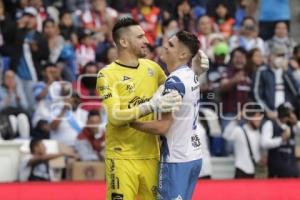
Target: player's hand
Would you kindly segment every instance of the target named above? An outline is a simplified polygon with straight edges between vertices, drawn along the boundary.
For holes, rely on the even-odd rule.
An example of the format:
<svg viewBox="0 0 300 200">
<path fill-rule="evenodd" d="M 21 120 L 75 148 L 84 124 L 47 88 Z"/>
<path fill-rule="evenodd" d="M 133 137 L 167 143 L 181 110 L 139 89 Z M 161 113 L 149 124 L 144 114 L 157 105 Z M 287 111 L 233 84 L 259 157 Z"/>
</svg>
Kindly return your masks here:
<svg viewBox="0 0 300 200">
<path fill-rule="evenodd" d="M 153 96 L 151 100 L 149 102 L 151 107 L 153 111 L 161 112 L 165 113 L 166 112 L 170 112 L 178 110 L 182 102 L 182 98 L 178 92 L 174 90 L 166 94 L 162 95 L 164 88 L 161 86 L 156 92 Z"/>
<path fill-rule="evenodd" d="M 201 50 L 200 49 L 194 57 L 193 56 L 192 63 L 192 69 L 195 73 L 195 74 L 199 76 L 204 73 L 209 69 L 209 60 L 206 54 Z"/>
</svg>

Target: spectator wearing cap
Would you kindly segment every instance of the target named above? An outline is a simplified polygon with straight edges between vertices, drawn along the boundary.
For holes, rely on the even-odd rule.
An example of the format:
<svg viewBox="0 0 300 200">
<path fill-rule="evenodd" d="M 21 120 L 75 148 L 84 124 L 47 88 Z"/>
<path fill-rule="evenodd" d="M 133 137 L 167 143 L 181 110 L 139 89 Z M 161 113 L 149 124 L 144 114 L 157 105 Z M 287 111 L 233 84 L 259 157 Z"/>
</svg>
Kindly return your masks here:
<svg viewBox="0 0 300 200">
<path fill-rule="evenodd" d="M 95 62 L 96 58 L 95 44 L 94 44 L 92 36 L 95 33 L 87 29 L 81 29 L 78 34 L 79 39 L 79 43 L 76 47 L 75 51 L 76 57 L 76 65 L 77 63 L 76 75 L 80 74 L 81 73 L 84 66 L 89 62 Z"/>
<path fill-rule="evenodd" d="M 254 82 L 253 87 L 254 97 L 257 102 L 263 107 L 266 112 L 268 118 L 272 119 L 276 119 L 276 110 L 280 104 L 286 102 L 290 102 L 297 109 L 297 101 L 299 94 L 296 81 L 295 81 L 291 72 L 288 68 L 288 61 L 285 55 L 284 49 L 276 47 L 277 48 L 272 48 L 269 57 L 267 66 L 260 67 L 256 73 Z"/>
<path fill-rule="evenodd" d="M 262 128 L 262 146 L 268 150 L 268 176 L 271 178 L 295 177 L 299 177 L 299 171 L 295 154 L 295 134 L 300 134 L 299 124 L 296 116 L 291 105 L 289 103 L 285 103 L 280 105 L 277 109 L 278 114 L 278 118 L 274 120 L 270 120 L 265 122 Z"/>
<path fill-rule="evenodd" d="M 289 58 L 293 56 L 293 50 L 297 43 L 296 42 L 293 38 L 289 36 L 288 27 L 286 23 L 284 22 L 277 22 L 275 26 L 275 32 L 272 38 L 266 42 L 266 50 L 268 51 L 273 48 L 281 48 L 283 49 L 285 53 L 284 53 L 287 58 Z"/>
<path fill-rule="evenodd" d="M 25 8 L 23 16 L 18 20 L 18 25 L 14 41 L 15 41 L 13 46 L 14 50 L 11 61 L 11 69 L 15 71 L 18 76 L 20 77 L 23 88 L 25 92 L 28 103 L 32 110 L 34 105 L 34 100 L 32 94 L 32 88 L 35 83 L 42 78 L 41 72 L 42 70 L 42 61 L 48 60 L 49 50 L 47 41 L 40 33 L 36 31 L 37 20 L 36 19 L 37 12 L 33 7 Z"/>
<path fill-rule="evenodd" d="M 254 178 L 255 174 L 255 166 L 260 162 L 262 158 L 261 153 L 262 155 L 261 148 L 261 134 L 260 129 L 263 117 L 263 111 L 259 105 L 251 101 L 251 104 L 247 104 L 244 108 L 244 116 L 243 114 L 244 123 L 238 123 L 236 122 L 234 126 L 228 131 L 224 131 L 223 137 L 227 140 L 233 142 L 235 161 L 235 178 Z"/>
<path fill-rule="evenodd" d="M 238 47 L 242 47 L 248 51 L 249 51 L 254 48 L 259 48 L 264 56 L 265 54 L 265 46 L 264 42 L 261 38 L 257 36 L 258 34 L 258 28 L 256 20 L 252 17 L 245 17 L 242 22 L 242 25 L 238 33 L 232 36 L 229 40 L 229 46 L 231 51 L 236 48 Z"/>
<path fill-rule="evenodd" d="M 204 82 L 201 86 L 201 100 L 204 106 L 206 107 L 210 107 L 214 110 L 216 111 L 215 108 L 211 107 L 209 104 L 213 102 L 219 109 L 219 105 L 221 101 L 220 87 L 220 83 L 222 76 L 223 73 L 227 70 L 228 66 L 226 60 L 226 55 L 227 57 L 229 51 L 228 46 L 225 42 L 220 42 L 214 46 L 213 49 L 213 59 L 211 59 L 211 62 L 210 67 L 206 73 Z M 205 101 L 207 105 L 204 103 Z"/>
</svg>

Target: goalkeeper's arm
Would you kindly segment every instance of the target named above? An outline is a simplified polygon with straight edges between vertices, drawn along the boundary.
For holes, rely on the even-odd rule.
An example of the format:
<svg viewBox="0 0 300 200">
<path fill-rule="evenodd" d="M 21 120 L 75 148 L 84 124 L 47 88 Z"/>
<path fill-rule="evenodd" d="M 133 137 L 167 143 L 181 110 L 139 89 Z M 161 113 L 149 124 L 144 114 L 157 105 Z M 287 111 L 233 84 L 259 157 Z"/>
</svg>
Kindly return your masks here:
<svg viewBox="0 0 300 200">
<path fill-rule="evenodd" d="M 169 112 L 175 109 L 179 106 L 181 102 L 181 98 L 179 94 L 175 92 L 170 93 L 163 96 L 161 94 L 161 89 L 157 90 L 157 91 L 153 96 L 149 102 L 146 102 L 135 107 L 127 109 L 121 109 L 121 102 L 122 102 L 118 93 L 114 87 L 109 85 L 109 82 L 103 74 L 99 77 L 98 75 L 97 86 L 97 90 L 98 94 L 102 97 L 103 101 L 108 117 L 108 121 L 112 124 L 116 126 L 121 126 L 126 125 L 131 122 L 144 116 L 155 111 L 162 112 Z"/>
</svg>

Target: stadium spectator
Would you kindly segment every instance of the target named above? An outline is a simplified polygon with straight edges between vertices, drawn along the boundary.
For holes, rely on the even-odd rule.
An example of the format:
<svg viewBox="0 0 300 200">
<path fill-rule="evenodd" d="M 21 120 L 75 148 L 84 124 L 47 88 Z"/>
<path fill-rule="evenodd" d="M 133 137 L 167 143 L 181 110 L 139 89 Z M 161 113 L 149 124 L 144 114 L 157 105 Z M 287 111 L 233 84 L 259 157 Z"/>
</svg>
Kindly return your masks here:
<svg viewBox="0 0 300 200">
<path fill-rule="evenodd" d="M 206 53 L 208 53 L 208 49 L 209 50 L 211 45 L 210 38 L 212 34 L 218 31 L 216 24 L 212 21 L 210 17 L 206 15 L 202 15 L 198 20 L 197 25 L 197 30 L 198 39 L 200 42 L 200 48 Z"/>
<path fill-rule="evenodd" d="M 250 77 L 246 74 L 245 69 L 247 52 L 242 48 L 240 47 L 235 49 L 231 53 L 231 59 L 229 65 L 229 67 L 222 75 L 220 83 L 220 89 L 222 93 L 226 93 L 226 97 L 225 94 L 222 99 L 222 107 L 220 108 L 222 128 L 224 130 L 228 123 L 232 120 L 242 111 L 242 106 L 249 101 L 251 86 L 251 81 Z"/>
<path fill-rule="evenodd" d="M 11 63 L 11 69 L 13 69 L 21 80 L 21 84 L 26 95 L 26 96 L 30 110 L 33 109 L 34 101 L 32 93 L 32 88 L 35 83 L 41 78 L 41 72 L 42 70 L 41 65 L 42 61 L 48 60 L 49 52 L 47 41 L 40 33 L 36 31 L 37 19 L 36 21 L 37 12 L 33 7 L 29 7 L 24 10 L 23 16 L 18 20 L 18 25 L 15 37 L 15 42 L 13 46 L 14 50 L 12 57 Z"/>
<path fill-rule="evenodd" d="M 95 110 L 94 110 L 89 111 L 89 112 L 86 125 L 80 133 L 77 138 L 78 140 L 76 143 L 76 148 L 81 160 L 99 160 L 103 161 L 104 159 L 104 149 L 105 145 L 104 143 L 105 135 L 105 131 L 104 124 L 101 124 L 101 117 L 99 112 Z"/>
<path fill-rule="evenodd" d="M 50 125 L 47 120 L 44 120 L 42 119 L 38 121 L 36 126 L 33 130 L 31 136 L 32 134 L 32 138 L 39 139 L 50 139 Z"/>
<path fill-rule="evenodd" d="M 88 112 L 79 107 L 80 101 L 79 95 L 73 92 L 69 98 L 63 92 L 63 96 L 65 96 L 64 103 L 57 104 L 53 106 L 50 115 L 50 119 L 49 121 L 51 129 L 51 139 L 58 141 L 66 145 L 70 146 L 74 146 L 76 141 L 77 136 L 80 132 L 86 123 Z"/>
<path fill-rule="evenodd" d="M 230 131 L 224 131 L 223 137 L 228 141 L 232 141 L 234 146 L 235 164 L 235 178 L 255 178 L 255 169 L 256 165 L 260 162 L 262 157 L 261 154 L 261 134 L 260 129 L 263 118 L 263 111 L 259 105 L 255 104 L 248 104 L 244 109 L 244 118 L 245 122 L 241 124 L 239 122 L 235 122 L 235 126 L 231 127 Z"/>
<path fill-rule="evenodd" d="M 297 82 L 298 87 L 300 87 L 300 45 L 298 45 L 294 48 L 293 52 L 293 56 L 290 60 L 289 62 L 289 66 L 293 74 L 293 76 Z"/>
<path fill-rule="evenodd" d="M 295 134 L 300 134 L 299 123 L 291 105 L 286 102 L 277 107 L 278 119 L 272 120 L 265 122 L 262 128 L 262 146 L 268 150 L 268 176 L 271 178 L 286 178 L 299 177 L 299 169 L 297 164 L 297 160 L 295 156 Z"/>
<path fill-rule="evenodd" d="M 40 139 L 32 139 L 29 145 L 31 154 L 22 159 L 20 169 L 21 167 L 21 180 L 26 181 L 26 180 L 31 181 L 50 181 L 54 179 L 54 173 L 53 169 L 49 167 L 49 161 L 62 156 L 65 156 L 73 158 L 77 158 L 77 155 L 72 153 L 65 153 L 49 154 L 46 152 L 46 148 L 42 140 Z"/>
<path fill-rule="evenodd" d="M 113 25 L 118 16 L 118 12 L 106 4 L 106 0 L 91 0 L 91 4 L 90 9 L 83 12 L 81 17 L 83 29 L 84 28 L 96 33 L 101 39 L 99 40 L 102 42 L 107 38 L 111 39 L 111 33 Z"/>
<path fill-rule="evenodd" d="M 78 42 L 78 37 L 77 35 L 78 31 L 78 27 L 76 27 L 73 21 L 72 14 L 71 12 L 65 11 L 60 13 L 60 20 L 59 27 L 60 33 L 64 38 L 65 40 L 75 46 Z"/>
<path fill-rule="evenodd" d="M 233 35 L 229 40 L 229 45 L 231 52 L 234 48 L 238 47 L 242 47 L 248 51 L 249 51 L 254 48 L 259 48 L 264 56 L 265 54 L 265 46 L 264 42 L 261 38 L 257 36 L 258 32 L 258 29 L 256 20 L 252 17 L 245 17 L 243 21 L 242 20 L 242 25 L 240 29 L 238 34 Z"/>
<path fill-rule="evenodd" d="M 276 48 L 280 48 L 284 49 L 285 55 L 288 58 L 292 57 L 294 48 L 296 45 L 296 41 L 288 35 L 289 33 L 287 24 L 284 22 L 277 22 L 275 25 L 275 32 L 272 38 L 266 42 L 266 49 L 268 53 L 269 49 Z"/>
<path fill-rule="evenodd" d="M 194 31 L 195 24 L 194 20 L 195 20 L 193 13 L 193 11 L 188 1 L 184 0 L 181 0 L 177 7 L 177 19 L 179 26 L 180 30 L 184 30 L 192 32 Z"/>
<path fill-rule="evenodd" d="M 78 80 L 73 83 L 73 90 L 78 92 L 80 99 L 81 104 L 81 108 L 88 111 L 93 110 L 98 110 L 101 106 L 100 98 L 96 93 L 96 88 L 97 74 L 99 70 L 97 64 L 93 62 L 89 62 L 84 66 L 82 74 L 79 76 Z"/>
<path fill-rule="evenodd" d="M 14 72 L 11 70 L 7 70 L 4 75 L 4 79 L 2 84 L 0 87 L 0 112 L 5 115 L 9 117 L 9 121 L 11 125 L 12 129 L 11 135 L 5 139 L 12 139 L 18 136 L 22 138 L 29 138 L 30 134 L 30 123 L 27 115 L 28 103 L 25 96 L 24 92 L 21 87 L 20 82 L 18 82 Z"/>
<path fill-rule="evenodd" d="M 292 73 L 288 69 L 288 60 L 284 57 L 285 53 L 284 49 L 280 48 L 272 48 L 270 53 L 268 65 L 260 68 L 256 73 L 253 91 L 255 100 L 264 108 L 269 119 L 275 119 L 277 115 L 276 112 L 276 108 L 281 104 L 285 102 L 289 102 L 296 108 L 298 108 L 298 104 L 297 101 L 299 94 L 297 87 L 297 84 L 293 77 Z"/>
<path fill-rule="evenodd" d="M 76 52 L 76 62 L 77 64 L 76 75 L 80 74 L 82 71 L 84 66 L 89 62 L 94 62 L 96 58 L 95 44 L 94 44 L 92 36 L 95 33 L 87 29 L 81 29 L 78 34 L 79 42 L 79 43 L 76 47 L 75 54 Z"/>
<path fill-rule="evenodd" d="M 145 32 L 147 39 L 151 45 L 154 45 L 157 37 L 160 33 L 159 19 L 160 9 L 154 5 L 153 0 L 137 0 L 137 5 L 138 6 L 133 9 L 132 8 L 131 14 L 134 19 L 139 22 L 140 26 L 142 27 Z"/>
<path fill-rule="evenodd" d="M 227 39 L 232 36 L 233 32 L 233 26 L 235 22 L 235 21 L 230 15 L 227 4 L 223 2 L 219 2 L 216 7 L 215 12 L 213 19 L 214 23 L 216 23 L 220 32 L 221 32 L 226 39 Z"/>
<path fill-rule="evenodd" d="M 264 58 L 260 50 L 261 49 L 255 48 L 251 50 L 247 53 L 247 63 L 245 67 L 246 74 L 250 77 L 252 81 L 254 80 L 256 71 L 261 67 L 264 65 Z"/>
<path fill-rule="evenodd" d="M 264 1 L 259 1 L 260 4 L 258 8 L 259 8 L 259 30 L 260 30 L 259 34 L 262 39 L 267 40 L 271 38 L 274 34 L 275 26 L 278 21 L 284 22 L 289 25 L 291 14 L 290 4 L 290 0 L 262 0 Z"/>
</svg>

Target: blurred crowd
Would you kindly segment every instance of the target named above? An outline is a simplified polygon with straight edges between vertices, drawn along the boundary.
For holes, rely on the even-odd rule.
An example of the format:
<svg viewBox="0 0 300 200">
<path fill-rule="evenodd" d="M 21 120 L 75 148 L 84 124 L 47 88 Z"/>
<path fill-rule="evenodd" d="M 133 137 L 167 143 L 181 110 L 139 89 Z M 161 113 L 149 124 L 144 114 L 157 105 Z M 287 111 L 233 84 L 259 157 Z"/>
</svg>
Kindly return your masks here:
<svg viewBox="0 0 300 200">
<path fill-rule="evenodd" d="M 300 47 L 295 40 L 300 40 L 289 35 L 291 15 L 289 0 L 238 0 L 234 1 L 226 0 L 78 0 L 0 0 L 0 101 L 1 137 L 6 140 L 17 138 L 34 138 L 30 147 L 33 154 L 44 154 L 43 147 L 38 143 L 42 139 L 52 139 L 75 149 L 81 160 L 103 160 L 105 145 L 105 113 L 95 89 L 97 74 L 99 70 L 116 59 L 117 51 L 112 41 L 111 30 L 118 17 L 130 16 L 139 22 L 144 31 L 149 42 L 147 57 L 159 63 L 168 75 L 166 68 L 159 57 L 163 45 L 173 34 L 182 29 L 195 33 L 200 41 L 202 50 L 210 57 L 210 70 L 201 77 L 201 107 L 200 119 L 205 145 L 209 151 L 204 151 L 205 156 L 227 156 L 234 153 L 235 157 L 236 177 L 246 176 L 255 174 L 255 166 L 259 163 L 267 165 L 274 176 L 280 176 L 272 166 L 279 166 L 282 161 L 280 155 L 285 152 L 295 163 L 295 135 L 298 131 L 300 80 Z M 265 111 L 251 113 L 245 117 L 242 113 L 249 104 L 251 109 Z M 207 161 L 206 166 L 202 176 L 211 177 L 211 167 Z M 290 169 L 294 171 L 285 176 L 299 176 L 295 169 Z M 53 155 L 44 159 L 48 161 L 62 155 Z M 251 107 L 254 102 L 258 103 L 259 107 Z M 36 163 L 31 160 L 29 166 Z"/>
</svg>

